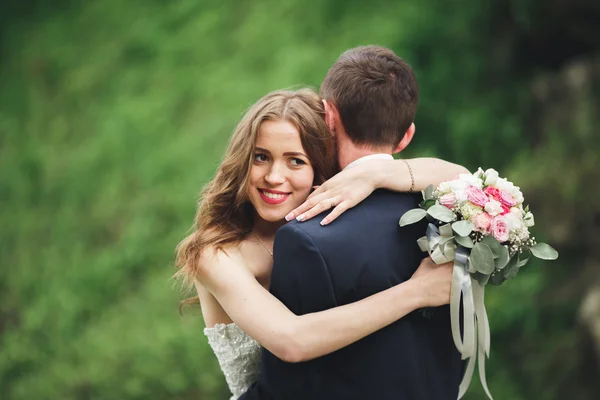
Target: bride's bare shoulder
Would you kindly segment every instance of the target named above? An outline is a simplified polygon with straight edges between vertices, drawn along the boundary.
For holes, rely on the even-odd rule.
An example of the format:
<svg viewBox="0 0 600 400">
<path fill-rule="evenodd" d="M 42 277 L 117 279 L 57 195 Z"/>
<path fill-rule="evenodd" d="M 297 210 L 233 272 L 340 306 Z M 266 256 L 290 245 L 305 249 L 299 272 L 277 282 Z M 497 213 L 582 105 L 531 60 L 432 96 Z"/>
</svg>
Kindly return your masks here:
<svg viewBox="0 0 600 400">
<path fill-rule="evenodd" d="M 201 275 L 206 274 L 211 274 L 217 269 L 226 266 L 237 265 L 243 263 L 243 259 L 240 248 L 240 244 L 223 247 L 209 246 L 203 249 L 200 254 L 199 263 L 199 271 Z"/>
</svg>

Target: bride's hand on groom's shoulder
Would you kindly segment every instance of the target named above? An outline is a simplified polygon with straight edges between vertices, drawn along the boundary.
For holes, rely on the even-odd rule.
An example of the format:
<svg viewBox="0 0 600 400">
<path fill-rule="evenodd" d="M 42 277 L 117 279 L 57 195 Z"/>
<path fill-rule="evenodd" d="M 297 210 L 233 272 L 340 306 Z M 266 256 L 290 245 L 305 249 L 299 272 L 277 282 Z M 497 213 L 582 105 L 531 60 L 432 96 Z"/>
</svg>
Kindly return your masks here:
<svg viewBox="0 0 600 400">
<path fill-rule="evenodd" d="M 422 261 L 418 268 L 411 278 L 419 285 L 419 291 L 423 298 L 423 307 L 435 307 L 449 304 L 452 280 L 453 262 L 437 265 L 430 257 L 426 257 Z"/>
<path fill-rule="evenodd" d="M 332 222 L 339 217 L 342 213 L 355 206 L 368 197 L 377 187 L 377 177 L 372 173 L 373 169 L 373 165 L 364 165 L 368 162 L 340 172 L 316 188 L 306 201 L 287 215 L 285 219 L 289 221 L 295 218 L 300 221 L 306 221 L 329 209 L 333 209 L 320 223 L 326 225 Z"/>
</svg>

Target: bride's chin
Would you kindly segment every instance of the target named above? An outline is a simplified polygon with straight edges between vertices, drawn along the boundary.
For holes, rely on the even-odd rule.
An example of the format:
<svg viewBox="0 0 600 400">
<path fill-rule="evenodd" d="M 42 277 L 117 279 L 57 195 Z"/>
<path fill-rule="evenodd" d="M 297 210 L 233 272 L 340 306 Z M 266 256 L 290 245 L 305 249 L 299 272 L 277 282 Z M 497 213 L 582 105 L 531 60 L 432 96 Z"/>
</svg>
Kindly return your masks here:
<svg viewBox="0 0 600 400">
<path fill-rule="evenodd" d="M 283 220 L 285 223 L 285 217 L 291 210 L 290 210 L 286 213 L 281 212 L 283 211 L 271 212 L 264 212 L 258 211 L 258 215 L 264 222 L 271 223 L 281 223 Z"/>
</svg>

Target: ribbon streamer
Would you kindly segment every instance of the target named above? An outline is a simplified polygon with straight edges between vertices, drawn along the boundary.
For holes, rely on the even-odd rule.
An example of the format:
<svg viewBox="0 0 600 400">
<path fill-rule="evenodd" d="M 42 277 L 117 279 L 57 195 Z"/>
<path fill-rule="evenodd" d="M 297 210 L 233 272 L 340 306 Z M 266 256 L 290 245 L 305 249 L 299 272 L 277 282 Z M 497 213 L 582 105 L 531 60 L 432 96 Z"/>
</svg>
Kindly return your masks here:
<svg viewBox="0 0 600 400">
<path fill-rule="evenodd" d="M 490 336 L 489 323 L 484 302 L 484 288 L 477 280 L 472 278 L 469 272 L 469 257 L 468 250 L 461 246 L 456 246 L 450 223 L 439 228 L 430 223 L 427 228 L 425 237 L 420 238 L 417 242 L 422 251 L 427 251 L 435 263 L 440 264 L 454 261 L 450 305 L 451 327 L 454 342 L 463 360 L 468 360 L 465 373 L 459 387 L 458 399 L 462 399 L 470 384 L 477 360 L 478 362 L 480 381 L 489 399 L 493 400 L 487 384 L 485 372 L 485 358 L 490 356 Z M 460 326 L 460 310 L 461 296 L 464 314 L 462 336 Z"/>
</svg>

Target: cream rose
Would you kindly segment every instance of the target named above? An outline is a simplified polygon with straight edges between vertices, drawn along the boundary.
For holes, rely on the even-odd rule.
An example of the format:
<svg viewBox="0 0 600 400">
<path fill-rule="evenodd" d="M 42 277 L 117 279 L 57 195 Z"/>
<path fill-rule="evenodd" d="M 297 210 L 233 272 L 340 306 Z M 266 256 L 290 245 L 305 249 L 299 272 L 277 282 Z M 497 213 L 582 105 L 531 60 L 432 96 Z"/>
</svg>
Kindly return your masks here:
<svg viewBox="0 0 600 400">
<path fill-rule="evenodd" d="M 469 202 L 465 202 L 460 208 L 460 212 L 463 216 L 465 219 L 470 220 L 476 215 L 482 212 L 483 211 L 481 207 L 475 205 Z"/>
<path fill-rule="evenodd" d="M 449 193 L 452 189 L 451 185 L 449 181 L 443 181 L 445 182 L 441 182 L 438 187 L 437 190 L 441 195 Z"/>
</svg>

